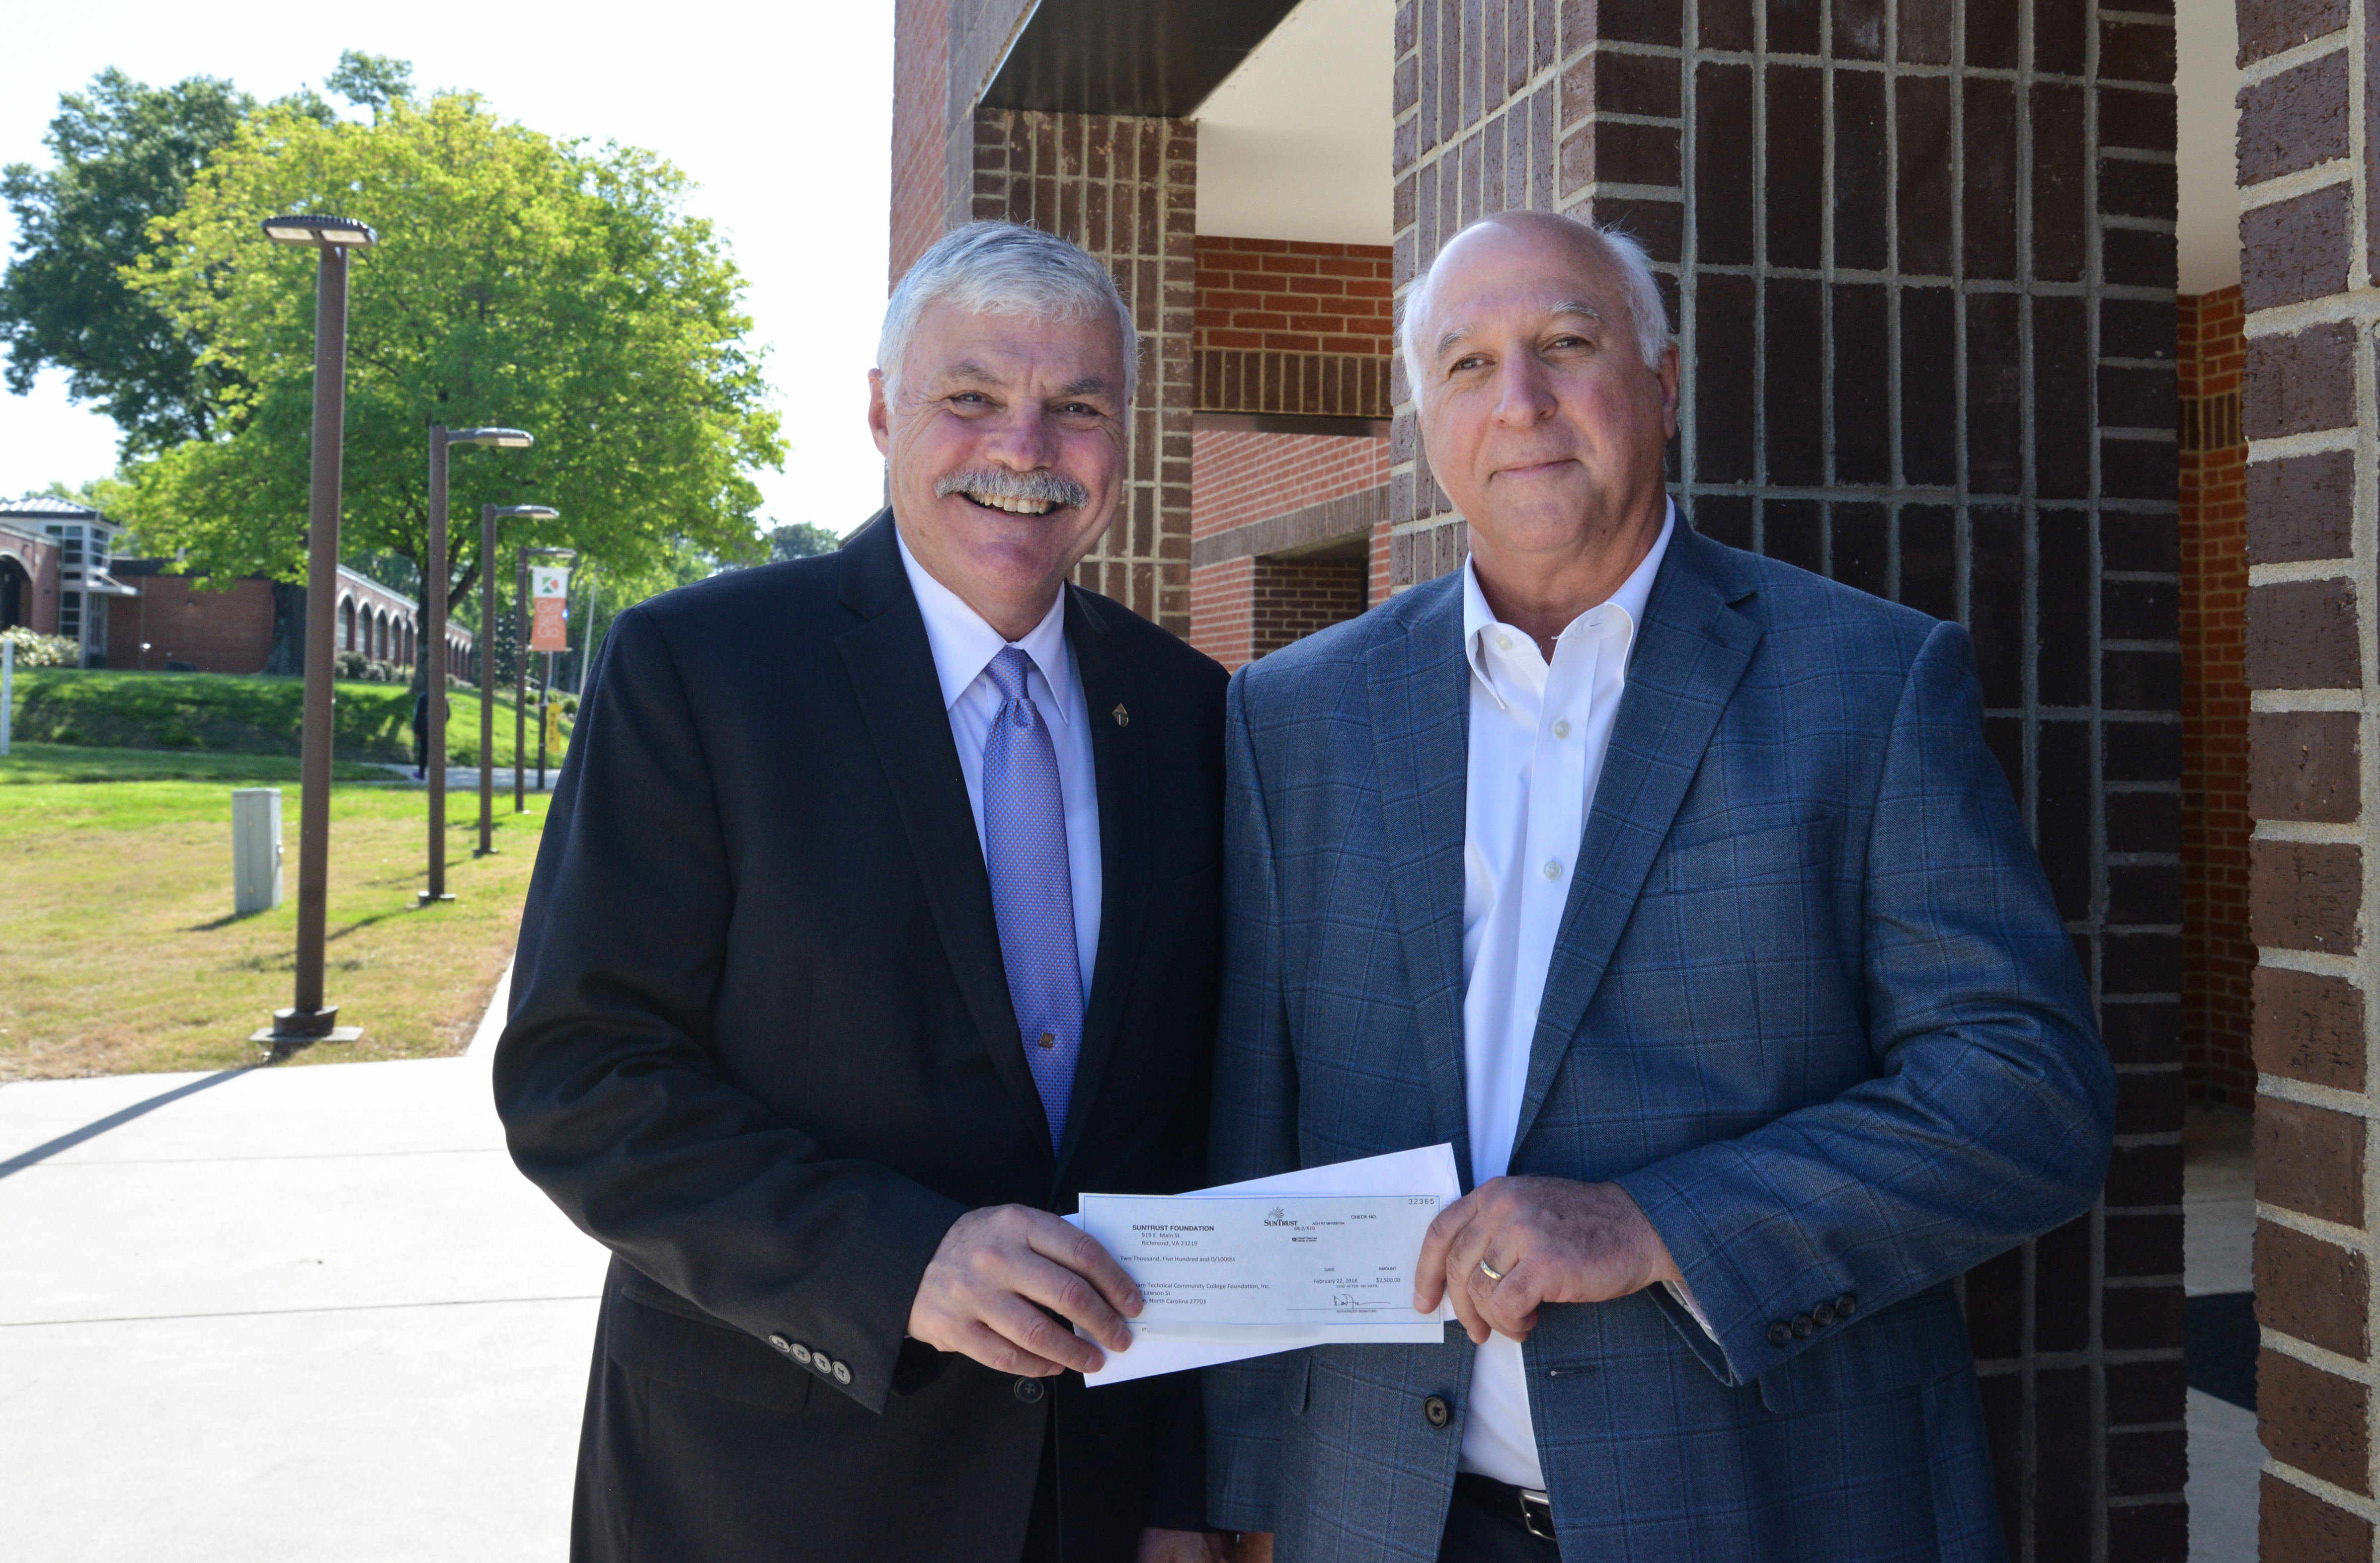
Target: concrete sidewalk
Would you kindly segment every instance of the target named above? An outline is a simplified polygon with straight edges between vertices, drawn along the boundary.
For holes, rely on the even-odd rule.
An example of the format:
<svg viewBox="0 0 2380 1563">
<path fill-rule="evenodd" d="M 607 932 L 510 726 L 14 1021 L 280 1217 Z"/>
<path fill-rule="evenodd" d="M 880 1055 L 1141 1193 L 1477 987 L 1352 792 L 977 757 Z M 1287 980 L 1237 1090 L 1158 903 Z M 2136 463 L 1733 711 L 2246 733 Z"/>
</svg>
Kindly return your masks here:
<svg viewBox="0 0 2380 1563">
<path fill-rule="evenodd" d="M 0 1094 L 0 1489 L 6 1492 L 0 1556 L 47 1560 L 553 1559 L 564 1555 L 577 1423 L 604 1255 L 513 1169 L 492 1109 L 487 1057 L 459 1059 L 10 1084 Z"/>
<path fill-rule="evenodd" d="M 446 775 L 450 811 L 466 803 L 476 809 L 480 774 L 476 768 L 450 767 Z M 561 775 L 558 760 L 543 772 L 543 785 L 540 785 L 540 774 L 535 766 L 524 768 L 521 773 L 524 790 L 531 794 L 551 792 Z M 494 768 L 492 788 L 499 809 L 508 807 L 510 795 L 514 789 L 514 771 L 509 768 Z M 415 777 L 413 766 L 390 762 L 370 762 L 388 774 L 391 779 L 426 788 L 426 782 Z"/>
</svg>

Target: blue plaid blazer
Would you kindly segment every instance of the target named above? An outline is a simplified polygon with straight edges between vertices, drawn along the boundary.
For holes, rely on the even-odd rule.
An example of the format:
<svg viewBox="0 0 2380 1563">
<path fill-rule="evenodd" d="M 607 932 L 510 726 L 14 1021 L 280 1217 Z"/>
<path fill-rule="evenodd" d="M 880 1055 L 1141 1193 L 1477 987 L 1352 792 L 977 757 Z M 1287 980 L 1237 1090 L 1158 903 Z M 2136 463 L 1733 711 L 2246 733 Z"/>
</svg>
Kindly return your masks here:
<svg viewBox="0 0 2380 1563">
<path fill-rule="evenodd" d="M 2081 971 L 2002 772 L 1984 745 L 1977 685 L 1962 629 L 1679 528 L 1656 580 L 1582 844 L 1536 1033 L 1512 1171 L 1621 1183 L 1651 1218 L 1714 1328 L 1707 1335 L 1658 1288 L 1608 1304 L 1547 1306 L 1524 1350 L 1534 1424 L 1564 1556 L 1576 1559 L 1986 1559 L 2005 1555 L 1977 1389 L 1954 1280 L 1973 1265 L 2091 1207 L 2107 1169 L 2115 1089 Z M 1245 669 L 1231 685 L 1227 733 L 1226 958 L 1210 1170 L 1230 1181 L 1451 1140 L 1467 1169 L 1462 958 L 1468 692 L 1459 576 L 1446 576 Z M 1472 1351 L 1451 1325 L 1444 1345 L 1322 1348 L 1208 1372 L 1210 1523 L 1274 1533 L 1284 1563 L 1435 1558 L 1457 1466 Z M 1424 1415 L 1432 1394 L 1455 1408 L 1443 1428 Z M 1822 1319 L 1848 1293 L 1851 1317 Z"/>
</svg>

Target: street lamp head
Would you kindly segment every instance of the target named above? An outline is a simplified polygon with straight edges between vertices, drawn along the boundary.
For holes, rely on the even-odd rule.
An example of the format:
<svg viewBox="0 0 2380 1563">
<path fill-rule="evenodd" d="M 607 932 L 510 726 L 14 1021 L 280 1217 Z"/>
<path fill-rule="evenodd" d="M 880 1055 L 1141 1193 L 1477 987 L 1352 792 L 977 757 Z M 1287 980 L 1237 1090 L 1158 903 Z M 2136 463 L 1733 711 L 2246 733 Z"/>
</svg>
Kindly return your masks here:
<svg viewBox="0 0 2380 1563">
<path fill-rule="evenodd" d="M 495 507 L 492 514 L 498 518 L 516 518 L 554 519 L 559 517 L 559 510 L 540 505 Z"/>
<path fill-rule="evenodd" d="M 526 431 L 511 428 L 489 427 L 449 431 L 448 440 L 450 444 L 467 444 L 507 449 L 528 448 L 534 444 L 533 437 Z"/>
<path fill-rule="evenodd" d="M 266 219 L 261 225 L 265 234 L 273 242 L 295 246 L 328 246 L 345 248 L 366 248 L 377 242 L 373 229 L 362 223 L 349 218 L 324 215 L 287 214 Z"/>
</svg>

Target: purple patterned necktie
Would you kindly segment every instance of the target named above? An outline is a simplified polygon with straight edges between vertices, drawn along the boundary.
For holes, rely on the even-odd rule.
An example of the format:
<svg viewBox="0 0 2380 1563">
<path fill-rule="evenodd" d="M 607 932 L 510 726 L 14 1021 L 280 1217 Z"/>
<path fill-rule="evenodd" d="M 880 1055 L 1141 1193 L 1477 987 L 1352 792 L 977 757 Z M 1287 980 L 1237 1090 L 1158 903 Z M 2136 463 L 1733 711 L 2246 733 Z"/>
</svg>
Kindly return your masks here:
<svg viewBox="0 0 2380 1563">
<path fill-rule="evenodd" d="M 984 848 L 1008 987 L 1029 1067 L 1048 1119 L 1053 1149 L 1062 1142 L 1081 1041 L 1083 1000 L 1063 805 L 1051 737 L 1026 687 L 1026 672 L 1035 665 L 1023 650 L 1009 646 L 986 668 L 1002 699 L 986 743 L 981 775 Z"/>
</svg>

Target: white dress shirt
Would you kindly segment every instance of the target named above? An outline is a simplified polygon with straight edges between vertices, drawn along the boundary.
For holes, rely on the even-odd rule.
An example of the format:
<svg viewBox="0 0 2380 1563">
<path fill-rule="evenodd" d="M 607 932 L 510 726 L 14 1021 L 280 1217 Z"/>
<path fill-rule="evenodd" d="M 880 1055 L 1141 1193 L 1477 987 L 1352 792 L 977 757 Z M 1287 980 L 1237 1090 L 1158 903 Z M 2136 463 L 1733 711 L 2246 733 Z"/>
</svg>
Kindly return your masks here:
<svg viewBox="0 0 2380 1563">
<path fill-rule="evenodd" d="M 895 529 L 902 560 L 924 620 L 981 848 L 983 840 L 982 768 L 984 748 L 1002 700 L 986 669 L 1003 648 L 1014 643 L 1033 660 L 1026 689 L 1043 716 L 1054 750 L 1063 806 L 1080 975 L 1087 1004 L 1101 922 L 1102 868 L 1095 767 L 1086 697 L 1064 633 L 1064 589 L 1039 623 L 1021 639 L 1010 643 L 966 602 L 920 566 Z"/>
<path fill-rule="evenodd" d="M 1470 667 L 1463 924 L 1465 1085 L 1474 1185 L 1505 1174 L 1513 1151 L 1539 1005 L 1581 840 L 1622 696 L 1632 646 L 1676 522 L 1673 505 L 1650 552 L 1609 600 L 1575 618 L 1558 636 L 1550 665 L 1529 635 L 1495 620 L 1467 558 L 1463 567 L 1464 647 Z M 1476 1351 L 1459 1468 L 1524 1488 L 1546 1487 L 1534 1436 L 1521 1344 L 1499 1332 Z"/>
</svg>

